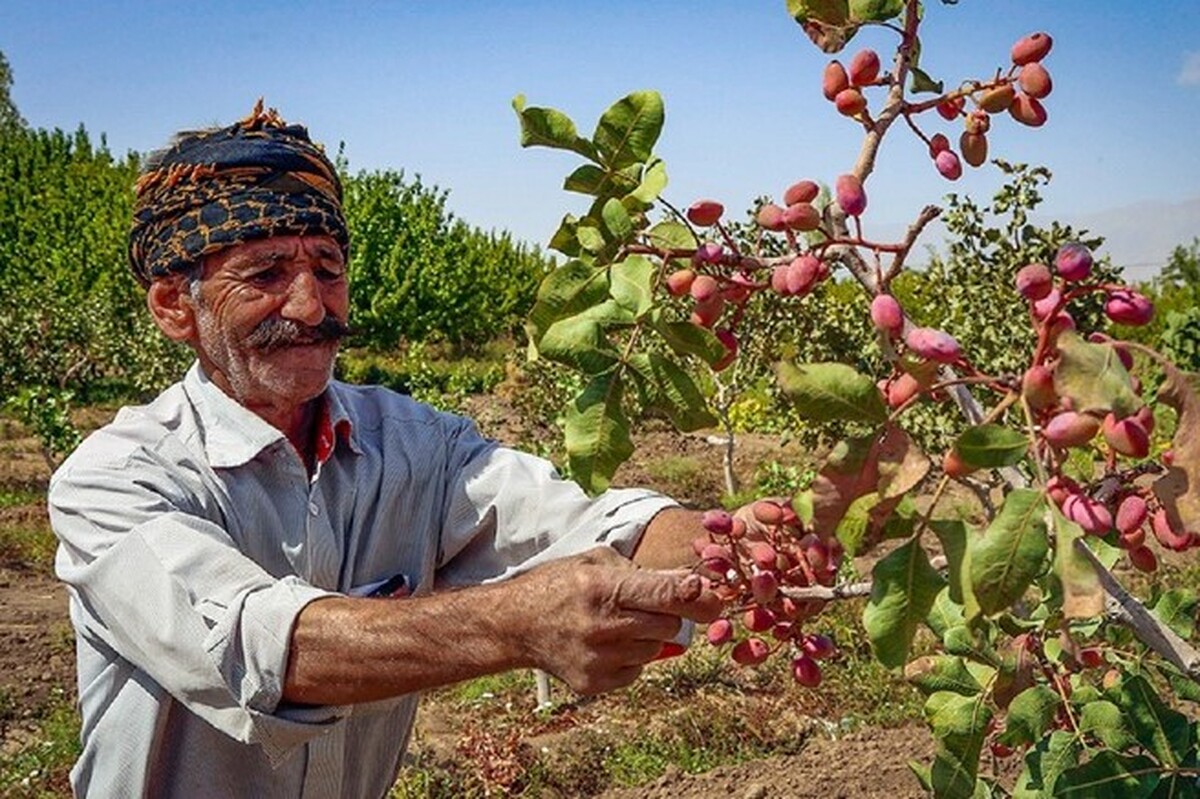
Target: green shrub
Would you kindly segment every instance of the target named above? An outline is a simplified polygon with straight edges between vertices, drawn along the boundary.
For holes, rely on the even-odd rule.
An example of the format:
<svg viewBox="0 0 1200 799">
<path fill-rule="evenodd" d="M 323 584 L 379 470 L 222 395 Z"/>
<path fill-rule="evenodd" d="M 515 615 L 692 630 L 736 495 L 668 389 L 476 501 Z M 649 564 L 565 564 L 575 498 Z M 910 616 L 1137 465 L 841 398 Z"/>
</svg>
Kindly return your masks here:
<svg viewBox="0 0 1200 799">
<path fill-rule="evenodd" d="M 345 352 L 338 358 L 338 378 L 351 383 L 383 386 L 446 410 L 459 410 L 463 398 L 469 395 L 488 393 L 505 378 L 505 370 L 502 362 L 471 357 L 438 358 L 428 345 L 418 342 L 388 354 L 364 350 Z"/>
<path fill-rule="evenodd" d="M 388 170 L 345 175 L 345 211 L 352 239 L 349 269 L 351 285 L 351 324 L 358 330 L 357 343 L 380 350 L 393 349 L 399 342 L 431 340 L 478 346 L 498 337 L 516 333 L 532 304 L 540 279 L 552 264 L 538 250 L 516 242 L 507 234 L 491 234 L 472 228 L 446 211 L 447 192 L 423 184 L 419 178 L 407 179 L 403 172 Z"/>
</svg>

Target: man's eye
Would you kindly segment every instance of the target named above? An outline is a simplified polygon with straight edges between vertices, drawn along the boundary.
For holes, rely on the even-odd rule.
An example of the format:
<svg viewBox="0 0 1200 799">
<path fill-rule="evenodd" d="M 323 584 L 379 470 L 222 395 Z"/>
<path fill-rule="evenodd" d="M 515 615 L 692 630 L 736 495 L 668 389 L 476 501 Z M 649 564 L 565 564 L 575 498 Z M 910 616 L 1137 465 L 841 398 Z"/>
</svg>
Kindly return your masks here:
<svg viewBox="0 0 1200 799">
<path fill-rule="evenodd" d="M 316 271 L 317 278 L 325 282 L 334 282 L 342 278 L 344 275 L 344 271 L 328 268 L 321 268 Z"/>
<path fill-rule="evenodd" d="M 273 267 L 252 273 L 249 277 L 249 281 L 258 285 L 265 285 L 274 282 L 279 276 L 279 269 Z"/>
</svg>

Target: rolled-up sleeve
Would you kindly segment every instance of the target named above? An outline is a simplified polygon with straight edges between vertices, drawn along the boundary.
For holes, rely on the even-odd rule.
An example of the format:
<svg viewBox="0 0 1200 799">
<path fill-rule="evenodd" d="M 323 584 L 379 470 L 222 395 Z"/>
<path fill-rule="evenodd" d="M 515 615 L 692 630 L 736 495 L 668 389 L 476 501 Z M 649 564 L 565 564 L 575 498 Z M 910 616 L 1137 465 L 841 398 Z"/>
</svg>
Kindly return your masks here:
<svg viewBox="0 0 1200 799">
<path fill-rule="evenodd" d="M 96 638 L 141 670 L 189 710 L 235 740 L 261 744 L 273 760 L 317 734 L 344 712 L 342 708 L 290 708 L 281 703 L 291 632 L 297 616 L 307 603 L 330 594 L 294 577 L 275 578 L 236 548 L 214 509 L 186 492 L 164 466 L 138 453 L 104 466 L 73 462 L 55 475 L 48 498 L 52 525 L 60 541 L 55 572 L 71 589 L 82 634 Z"/>
<path fill-rule="evenodd" d="M 581 552 L 598 545 L 610 545 L 629 558 L 647 525 L 658 511 L 678 504 L 666 496 L 644 489 L 612 489 L 590 498 L 576 482 L 562 479 L 551 463 L 543 459 L 503 447 L 482 438 L 468 422 L 455 435 L 448 482 L 450 489 L 440 549 L 438 583 L 445 586 L 468 585 L 510 577 L 546 562 Z"/>
</svg>

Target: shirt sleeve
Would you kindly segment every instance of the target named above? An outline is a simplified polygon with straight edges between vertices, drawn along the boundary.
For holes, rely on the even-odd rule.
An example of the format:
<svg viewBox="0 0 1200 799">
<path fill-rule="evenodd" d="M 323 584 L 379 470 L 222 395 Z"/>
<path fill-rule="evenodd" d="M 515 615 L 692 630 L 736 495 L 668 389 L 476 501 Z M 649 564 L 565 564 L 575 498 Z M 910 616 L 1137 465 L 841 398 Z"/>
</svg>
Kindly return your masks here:
<svg viewBox="0 0 1200 799">
<path fill-rule="evenodd" d="M 678 505 L 672 499 L 645 489 L 611 489 L 593 498 L 588 496 L 576 482 L 562 479 L 551 463 L 541 458 L 503 447 L 481 437 L 472 424 L 466 421 L 454 437 L 450 465 L 448 505 L 440 544 L 438 586 L 453 587 L 505 579 L 544 563 L 602 545 L 611 546 L 630 558 L 647 524 L 662 509 Z"/>
<path fill-rule="evenodd" d="M 316 588 L 295 577 L 275 578 L 239 551 L 221 525 L 219 512 L 181 487 L 166 467 L 148 453 L 138 452 L 106 465 L 93 465 L 85 458 L 72 459 L 52 480 L 49 496 L 50 521 L 60 541 L 55 572 L 70 588 L 76 607 L 74 622 L 82 634 L 94 636 L 145 673 L 193 713 L 239 741 L 261 744 L 272 761 L 322 731 L 346 712 L 344 708 L 292 708 L 281 702 L 292 628 L 301 609 L 315 599 L 334 594 Z"/>
</svg>

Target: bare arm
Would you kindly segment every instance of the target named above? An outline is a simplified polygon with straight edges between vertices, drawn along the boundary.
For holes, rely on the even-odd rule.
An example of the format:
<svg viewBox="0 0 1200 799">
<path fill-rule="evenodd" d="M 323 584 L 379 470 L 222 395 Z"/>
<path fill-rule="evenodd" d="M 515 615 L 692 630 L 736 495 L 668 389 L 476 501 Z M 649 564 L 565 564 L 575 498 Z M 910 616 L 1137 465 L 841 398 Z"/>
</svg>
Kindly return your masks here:
<svg viewBox="0 0 1200 799">
<path fill-rule="evenodd" d="M 331 598 L 310 602 L 299 615 L 293 630 L 284 691 L 285 700 L 313 704 L 348 704 L 398 696 L 512 668 L 538 667 L 555 674 L 581 693 L 598 693 L 628 684 L 678 631 L 681 616 L 707 622 L 719 612 L 719 600 L 703 590 L 697 577 L 639 569 L 610 548 L 602 547 L 577 556 L 557 561 L 505 582 L 429 596 L 399 600 Z"/>
<path fill-rule="evenodd" d="M 691 543 L 697 538 L 709 536 L 701 524 L 702 513 L 677 507 L 663 509 L 650 520 L 633 554 L 633 562 L 641 567 L 652 569 L 674 569 L 690 567 L 697 559 Z M 766 532 L 762 524 L 755 520 L 751 503 L 732 511 L 732 515 L 745 523 L 747 536 L 751 539 L 762 539 Z"/>
<path fill-rule="evenodd" d="M 700 512 L 677 507 L 664 509 L 655 515 L 648 524 L 633 554 L 633 562 L 641 567 L 651 569 L 667 569 L 685 567 L 695 562 L 696 557 L 692 548 L 692 540 L 706 534 L 700 523 Z"/>
</svg>

